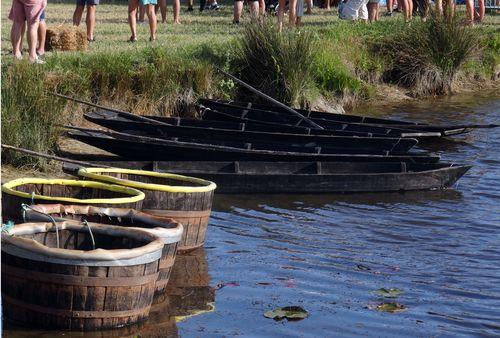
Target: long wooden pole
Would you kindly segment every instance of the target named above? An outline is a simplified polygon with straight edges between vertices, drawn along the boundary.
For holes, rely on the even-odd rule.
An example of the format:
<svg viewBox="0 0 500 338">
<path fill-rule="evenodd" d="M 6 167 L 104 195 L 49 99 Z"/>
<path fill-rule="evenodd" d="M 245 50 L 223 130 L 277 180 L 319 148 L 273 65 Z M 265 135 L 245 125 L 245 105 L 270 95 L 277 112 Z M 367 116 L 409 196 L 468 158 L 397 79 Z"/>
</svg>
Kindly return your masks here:
<svg viewBox="0 0 500 338">
<path fill-rule="evenodd" d="M 74 160 L 66 158 L 50 155 L 30 150 L 13 146 L 4 144 L 0 144 L 3 149 L 7 149 L 23 153 L 25 153 L 32 156 L 40 157 L 50 159 L 62 162 L 70 163 L 84 166 L 88 166 L 95 167 L 95 164 L 93 164 L 89 162 Z M 104 167 L 111 168 L 113 167 L 107 166 Z"/>
<path fill-rule="evenodd" d="M 114 112 L 124 116 L 150 123 L 161 125 L 166 125 L 170 126 L 172 125 L 164 122 L 149 118 L 140 115 L 132 114 L 132 113 L 116 109 L 99 105 L 91 102 L 79 99 L 69 96 L 54 92 L 49 94 L 82 104 L 90 106 L 97 108 Z"/>
<path fill-rule="evenodd" d="M 218 71 L 235 81 L 252 92 L 258 95 L 276 105 L 284 109 L 294 115 L 300 118 L 315 129 L 325 129 L 309 119 L 290 107 L 282 103 L 260 91 L 248 84 L 232 75 L 217 67 L 215 67 Z"/>
</svg>

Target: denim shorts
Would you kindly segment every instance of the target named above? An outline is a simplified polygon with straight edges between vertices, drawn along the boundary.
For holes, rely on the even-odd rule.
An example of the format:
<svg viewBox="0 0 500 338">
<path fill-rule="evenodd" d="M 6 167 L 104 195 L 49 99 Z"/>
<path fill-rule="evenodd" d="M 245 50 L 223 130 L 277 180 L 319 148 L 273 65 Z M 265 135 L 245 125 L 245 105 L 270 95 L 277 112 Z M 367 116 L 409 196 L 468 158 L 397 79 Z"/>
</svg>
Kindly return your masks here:
<svg viewBox="0 0 500 338">
<path fill-rule="evenodd" d="M 97 5 L 99 4 L 99 0 L 76 0 L 77 7 L 78 6 L 93 5 Z"/>
<path fill-rule="evenodd" d="M 45 9 L 44 9 L 41 14 L 39 19 L 40 21 L 44 21 L 45 19 Z"/>
<path fill-rule="evenodd" d="M 144 6 L 147 5 L 157 5 L 157 0 L 140 0 L 140 4 Z"/>
</svg>

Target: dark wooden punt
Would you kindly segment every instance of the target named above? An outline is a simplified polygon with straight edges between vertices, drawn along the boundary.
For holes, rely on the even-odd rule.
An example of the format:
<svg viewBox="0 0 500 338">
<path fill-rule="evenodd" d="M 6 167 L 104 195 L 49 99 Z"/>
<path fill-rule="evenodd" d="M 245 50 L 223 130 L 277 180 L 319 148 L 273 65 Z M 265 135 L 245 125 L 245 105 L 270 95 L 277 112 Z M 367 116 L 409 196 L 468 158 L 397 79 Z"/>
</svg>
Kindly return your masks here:
<svg viewBox="0 0 500 338">
<path fill-rule="evenodd" d="M 189 251 L 204 245 L 210 215 L 214 192 L 216 185 L 212 182 L 193 177 L 142 170 L 136 170 L 112 168 L 82 168 L 78 170 L 78 175 L 85 178 L 139 189 L 144 192 L 145 196 L 142 207 L 144 212 L 167 219 L 172 218 L 184 225 L 184 231 L 178 247 L 178 251 Z"/>
<path fill-rule="evenodd" d="M 304 116 L 314 119 L 321 119 L 346 123 L 359 123 L 376 126 L 389 126 L 389 127 L 441 133 L 441 136 L 449 136 L 468 132 L 473 129 L 486 128 L 494 128 L 499 126 L 495 124 L 470 124 L 448 125 L 431 125 L 426 123 L 377 118 L 355 115 L 330 113 L 300 109 L 294 109 Z M 225 103 L 240 109 L 253 109 L 270 111 L 286 115 L 290 113 L 279 107 L 253 103 L 249 102 L 241 102 L 235 101 L 223 102 L 211 100 L 200 100 L 201 104 L 210 107 L 216 102 Z"/>
<path fill-rule="evenodd" d="M 163 244 L 160 238 L 141 230 L 94 223 L 83 224 L 74 220 L 54 223 L 32 223 L 18 224 L 7 233 L 2 232 L 2 305 L 4 318 L 26 326 L 70 330 L 100 330 L 130 325 L 147 319 L 153 299 Z"/>
<path fill-rule="evenodd" d="M 2 215 L 4 220 L 9 219 L 16 221 L 21 221 L 22 204 L 53 204 L 55 203 L 66 204 L 93 205 L 103 207 L 116 207 L 134 209 L 141 209 L 144 197 L 144 193 L 136 189 L 90 181 L 85 181 L 58 179 L 24 178 L 10 181 L 2 185 Z"/>
<path fill-rule="evenodd" d="M 172 218 L 158 217 L 132 209 L 114 208 L 107 208 L 77 205 L 47 204 L 31 205 L 26 211 L 24 216 L 27 221 L 39 221 L 50 222 L 52 218 L 58 221 L 63 221 L 68 219 L 80 221 L 84 220 L 95 223 L 114 225 L 131 228 L 138 228 L 148 232 L 161 238 L 164 244 L 159 264 L 159 274 L 155 289 L 156 293 L 161 293 L 165 291 L 175 259 L 178 245 L 183 235 L 183 226 Z"/>
<path fill-rule="evenodd" d="M 236 145 L 244 146 L 244 142 L 258 143 L 263 148 L 269 143 L 268 149 L 278 149 L 277 144 L 297 147 L 321 147 L 340 153 L 366 153 L 386 154 L 390 152 L 399 153 L 406 152 L 419 142 L 415 139 L 339 136 L 306 135 L 302 134 L 274 133 L 228 129 L 198 127 L 157 125 L 122 116 L 115 112 L 109 111 L 99 111 L 84 114 L 85 118 L 94 123 L 116 131 L 137 135 L 169 139 L 175 137 L 180 141 L 195 142 L 202 140 L 221 145 L 226 145 L 232 141 Z"/>
<path fill-rule="evenodd" d="M 107 165 L 140 168 L 162 172 L 170 172 L 201 177 L 216 182 L 218 193 L 327 193 L 382 192 L 443 189 L 450 187 L 472 167 L 467 165 L 458 166 L 446 163 L 432 164 L 411 164 L 403 162 L 370 162 L 366 163 L 360 162 L 224 162 L 147 161 L 143 162 L 114 161 L 96 162 L 96 165 Z"/>
<path fill-rule="evenodd" d="M 249 160 L 254 161 L 325 161 L 374 162 L 386 161 L 391 162 L 432 163 L 440 161 L 438 155 L 407 155 L 391 156 L 363 154 L 334 154 L 323 153 L 321 147 L 314 152 L 277 151 L 231 147 L 198 143 L 171 141 L 162 139 L 138 136 L 117 132 L 99 131 L 80 128 L 80 130 L 67 132 L 67 136 L 130 160 L 179 160 L 200 161 L 205 160 L 224 161 L 228 160 L 235 161 Z"/>
<path fill-rule="evenodd" d="M 243 108 L 229 104 L 215 101 L 211 101 L 208 107 L 200 103 L 200 114 L 202 119 L 209 120 L 249 122 L 257 122 L 296 126 L 308 126 L 304 120 L 294 115 L 288 115 L 267 110 L 249 109 Z M 373 133 L 390 137 L 440 137 L 443 135 L 439 132 L 407 129 L 395 126 L 367 124 L 350 122 L 342 122 L 331 120 L 315 118 L 309 119 L 327 130 L 353 131 L 360 132 Z M 204 99 L 201 103 L 208 103 Z"/>
</svg>

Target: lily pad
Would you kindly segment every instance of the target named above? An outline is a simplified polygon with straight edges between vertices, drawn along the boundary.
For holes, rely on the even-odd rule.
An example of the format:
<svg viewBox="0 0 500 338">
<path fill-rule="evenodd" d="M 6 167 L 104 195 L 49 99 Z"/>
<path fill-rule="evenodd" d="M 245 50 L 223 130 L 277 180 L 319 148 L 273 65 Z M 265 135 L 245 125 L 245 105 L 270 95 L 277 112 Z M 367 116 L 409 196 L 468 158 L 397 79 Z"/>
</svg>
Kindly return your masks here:
<svg viewBox="0 0 500 338">
<path fill-rule="evenodd" d="M 390 303 L 385 303 L 379 304 L 376 308 L 378 311 L 385 312 L 393 313 L 402 312 L 406 310 L 407 309 L 404 305 L 394 302 L 388 302 Z"/>
<path fill-rule="evenodd" d="M 294 321 L 301 320 L 306 318 L 310 315 L 306 310 L 301 307 L 297 306 L 289 306 L 280 308 L 265 312 L 264 315 L 266 318 L 270 318 L 278 321 L 285 319 Z"/>
<path fill-rule="evenodd" d="M 395 288 L 381 288 L 379 289 L 374 291 L 374 293 L 385 298 L 395 298 L 402 294 L 403 292 L 403 290 Z"/>
</svg>

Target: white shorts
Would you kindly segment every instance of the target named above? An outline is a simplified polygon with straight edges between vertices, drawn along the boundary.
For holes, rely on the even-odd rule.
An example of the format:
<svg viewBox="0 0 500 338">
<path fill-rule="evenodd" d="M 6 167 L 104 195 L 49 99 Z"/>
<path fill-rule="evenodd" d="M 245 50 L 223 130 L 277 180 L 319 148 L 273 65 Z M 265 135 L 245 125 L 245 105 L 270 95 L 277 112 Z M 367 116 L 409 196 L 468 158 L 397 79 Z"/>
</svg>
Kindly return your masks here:
<svg viewBox="0 0 500 338">
<path fill-rule="evenodd" d="M 341 3 L 341 6 L 339 6 L 339 15 L 341 19 L 350 20 L 355 20 L 359 19 L 368 20 L 368 15 L 367 4 L 369 0 L 347 0 L 347 2 Z"/>
</svg>

